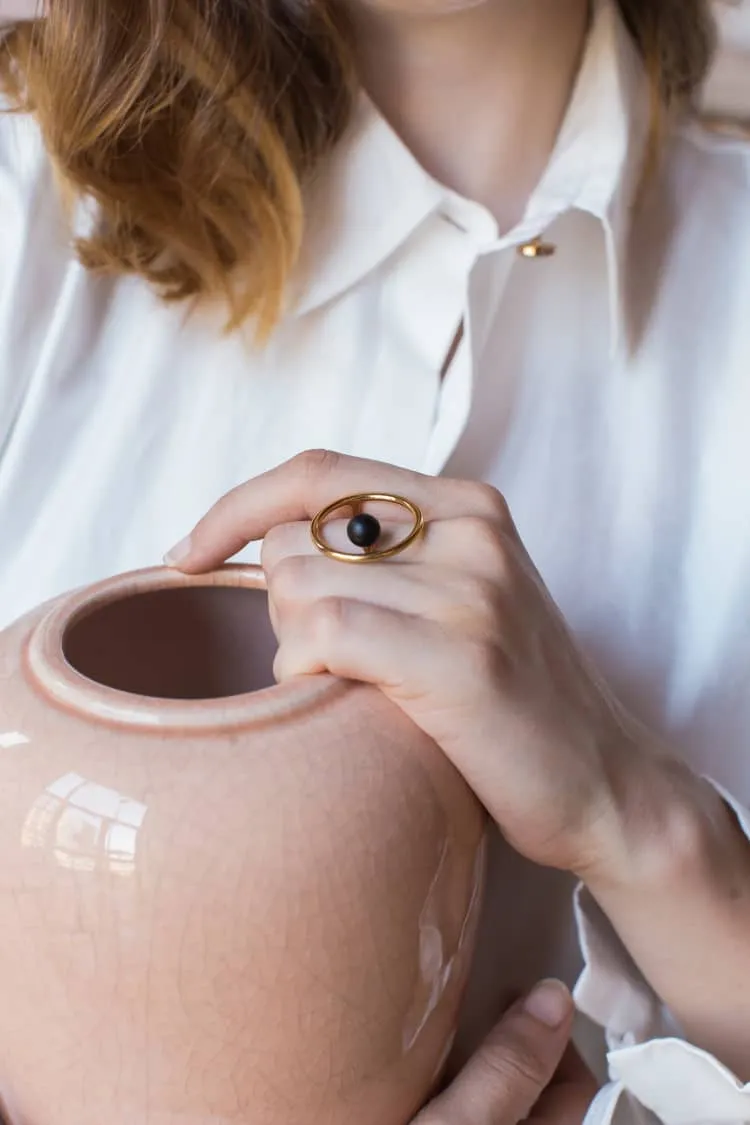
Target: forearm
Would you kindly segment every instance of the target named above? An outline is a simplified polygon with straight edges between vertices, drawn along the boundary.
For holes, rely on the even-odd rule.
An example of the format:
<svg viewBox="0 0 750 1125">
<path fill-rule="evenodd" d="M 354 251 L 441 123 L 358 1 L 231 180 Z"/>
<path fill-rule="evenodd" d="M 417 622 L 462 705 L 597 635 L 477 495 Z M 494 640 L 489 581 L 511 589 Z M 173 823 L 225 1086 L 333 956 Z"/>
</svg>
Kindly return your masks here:
<svg viewBox="0 0 750 1125">
<path fill-rule="evenodd" d="M 714 1054 L 746 1080 L 750 1079 L 750 845 L 730 809 L 712 787 L 678 765 L 655 761 L 641 770 L 634 787 L 620 807 L 617 842 L 607 854 L 610 860 L 581 875 L 613 925 L 646 979 L 671 1011 L 691 1041 Z"/>
</svg>

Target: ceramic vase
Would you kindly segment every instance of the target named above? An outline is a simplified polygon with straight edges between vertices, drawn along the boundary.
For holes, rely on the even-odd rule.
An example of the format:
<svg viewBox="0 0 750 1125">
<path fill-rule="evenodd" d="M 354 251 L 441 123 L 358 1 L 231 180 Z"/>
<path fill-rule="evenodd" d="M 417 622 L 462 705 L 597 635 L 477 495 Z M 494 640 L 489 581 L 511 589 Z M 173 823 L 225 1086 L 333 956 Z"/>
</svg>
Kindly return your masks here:
<svg viewBox="0 0 750 1125">
<path fill-rule="evenodd" d="M 406 1125 L 430 1094 L 449 1050 L 471 958 L 482 889 L 485 820 L 479 806 L 443 754 L 376 689 L 323 676 L 275 685 L 271 669 L 275 646 L 260 569 L 229 567 L 194 579 L 160 568 L 117 577 L 45 605 L 0 634 L 0 1100 L 11 1125 Z"/>
</svg>

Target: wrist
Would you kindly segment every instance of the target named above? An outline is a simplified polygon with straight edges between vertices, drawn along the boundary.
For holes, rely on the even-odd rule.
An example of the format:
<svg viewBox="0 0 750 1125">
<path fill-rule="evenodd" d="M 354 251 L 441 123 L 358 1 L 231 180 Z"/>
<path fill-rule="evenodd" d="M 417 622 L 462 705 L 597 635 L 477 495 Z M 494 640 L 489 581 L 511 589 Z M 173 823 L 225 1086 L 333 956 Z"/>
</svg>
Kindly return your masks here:
<svg viewBox="0 0 750 1125">
<path fill-rule="evenodd" d="M 621 764 L 610 779 L 609 790 L 604 805 L 606 810 L 598 821 L 596 837 L 588 851 L 589 858 L 576 873 L 597 898 L 618 891 L 658 889 L 704 876 L 722 881 L 733 880 L 741 868 L 744 878 L 750 859 L 750 847 L 733 814 L 716 790 L 663 748 L 646 740 L 630 746 L 627 753 L 619 756 Z"/>
</svg>

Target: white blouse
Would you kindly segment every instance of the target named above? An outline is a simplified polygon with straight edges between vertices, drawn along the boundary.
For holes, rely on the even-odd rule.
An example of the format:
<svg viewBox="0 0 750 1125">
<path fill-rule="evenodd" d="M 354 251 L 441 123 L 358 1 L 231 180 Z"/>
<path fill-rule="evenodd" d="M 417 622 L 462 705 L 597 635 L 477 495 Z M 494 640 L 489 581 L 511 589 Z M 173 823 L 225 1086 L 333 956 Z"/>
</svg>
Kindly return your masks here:
<svg viewBox="0 0 750 1125">
<path fill-rule="evenodd" d="M 221 315 L 163 306 L 140 279 L 94 279 L 75 262 L 36 125 L 29 118 L 0 116 L 0 626 L 51 595 L 119 571 L 154 564 L 223 491 L 305 448 L 321 446 L 423 470 L 488 480 L 505 492 L 524 540 L 577 637 L 634 712 L 669 739 L 691 764 L 750 806 L 750 147 L 687 128 L 669 142 L 664 168 L 636 207 L 647 115 L 645 76 L 612 0 L 600 0 L 577 90 L 550 165 L 517 229 L 501 238 L 491 214 L 431 179 L 364 98 L 347 136 L 323 170 L 309 203 L 309 233 L 289 312 L 267 348 L 255 347 L 249 331 L 222 338 Z M 552 973 L 576 980 L 579 1009 L 606 1031 L 610 1080 L 592 1107 L 587 1125 L 632 1122 L 653 1113 L 667 1125 L 750 1121 L 750 1093 L 718 1061 L 686 1042 L 593 904 L 561 874 L 534 869 L 497 840 L 494 847 L 491 894 L 457 1053 L 464 1054 L 491 1023 L 509 989 Z M 557 249 L 553 256 L 527 257 L 518 250 L 538 235 Z M 462 322 L 464 338 L 444 380 L 440 372 Z"/>
</svg>

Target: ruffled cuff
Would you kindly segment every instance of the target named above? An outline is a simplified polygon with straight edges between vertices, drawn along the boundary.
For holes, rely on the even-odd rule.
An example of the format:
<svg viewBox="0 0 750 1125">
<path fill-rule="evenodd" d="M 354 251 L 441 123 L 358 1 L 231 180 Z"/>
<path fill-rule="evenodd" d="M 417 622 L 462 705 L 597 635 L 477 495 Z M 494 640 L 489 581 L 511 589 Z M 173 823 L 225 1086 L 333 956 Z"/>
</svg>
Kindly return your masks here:
<svg viewBox="0 0 750 1125">
<path fill-rule="evenodd" d="M 663 1039 L 611 1052 L 609 1058 L 613 1081 L 601 1090 L 589 1109 L 583 1125 L 746 1125 L 750 1118 L 750 1086 L 743 1086 L 730 1071 L 710 1055 L 682 1040 Z"/>
<path fill-rule="evenodd" d="M 675 1021 L 638 969 L 603 912 L 583 885 L 578 887 L 575 898 L 576 923 L 585 966 L 574 991 L 578 1009 L 605 1029 L 609 1050 L 608 1059 L 611 1083 L 601 1091 L 591 1107 L 584 1125 L 654 1125 L 746 1125 L 750 1120 L 750 1085 L 744 1086 L 723 1064 L 706 1052 L 685 1041 Z M 736 816 L 739 824 L 750 841 L 750 813 L 719 785 L 711 782 Z"/>
</svg>

